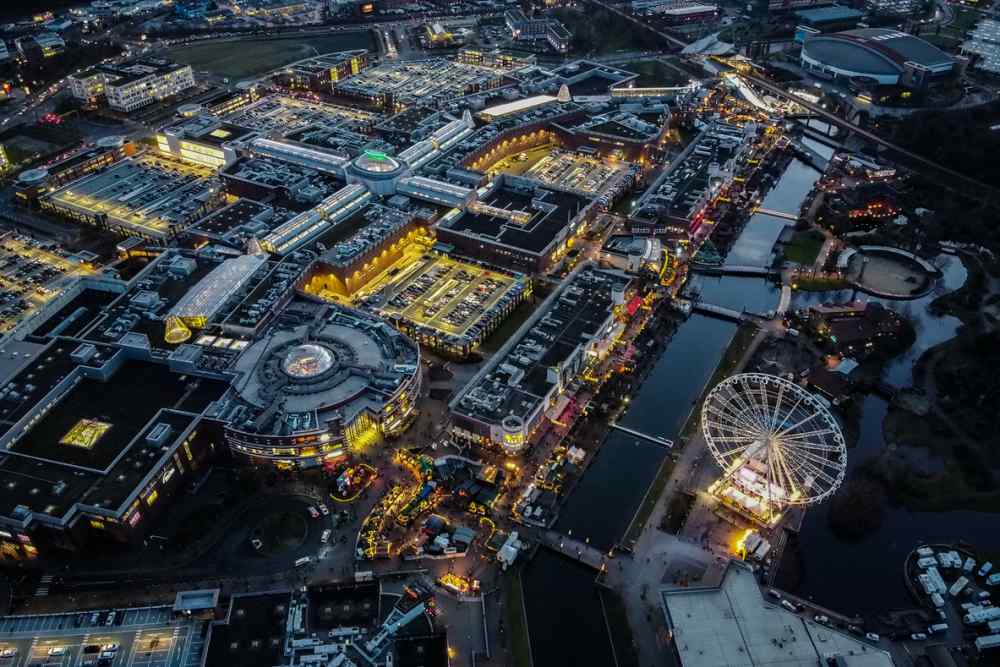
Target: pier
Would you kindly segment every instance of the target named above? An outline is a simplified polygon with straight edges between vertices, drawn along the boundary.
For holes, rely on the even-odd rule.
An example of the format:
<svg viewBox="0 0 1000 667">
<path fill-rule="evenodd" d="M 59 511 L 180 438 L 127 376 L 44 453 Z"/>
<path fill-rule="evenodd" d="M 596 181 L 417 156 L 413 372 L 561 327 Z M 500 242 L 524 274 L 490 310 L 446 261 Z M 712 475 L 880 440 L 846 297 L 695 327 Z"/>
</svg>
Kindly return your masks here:
<svg viewBox="0 0 1000 667">
<path fill-rule="evenodd" d="M 660 445 L 669 449 L 672 449 L 674 445 L 673 441 L 663 438 L 646 434 L 614 423 L 610 425 L 612 429 L 618 430 L 641 439 Z"/>
</svg>

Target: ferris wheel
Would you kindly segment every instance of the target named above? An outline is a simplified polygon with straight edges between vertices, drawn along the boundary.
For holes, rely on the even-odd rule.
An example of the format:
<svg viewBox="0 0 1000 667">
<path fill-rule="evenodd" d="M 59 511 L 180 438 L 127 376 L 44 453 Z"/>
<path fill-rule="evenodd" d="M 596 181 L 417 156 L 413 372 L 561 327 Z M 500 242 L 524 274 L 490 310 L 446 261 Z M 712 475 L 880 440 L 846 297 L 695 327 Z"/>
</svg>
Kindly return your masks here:
<svg viewBox="0 0 1000 667">
<path fill-rule="evenodd" d="M 731 486 L 738 489 L 737 495 L 743 499 L 751 497 L 767 515 L 784 505 L 806 505 L 819 502 L 830 496 L 843 482 L 846 471 L 846 446 L 838 421 L 818 398 L 795 383 L 777 376 L 760 373 L 747 373 L 731 376 L 714 387 L 707 396 L 701 414 L 702 429 L 711 452 Z"/>
</svg>

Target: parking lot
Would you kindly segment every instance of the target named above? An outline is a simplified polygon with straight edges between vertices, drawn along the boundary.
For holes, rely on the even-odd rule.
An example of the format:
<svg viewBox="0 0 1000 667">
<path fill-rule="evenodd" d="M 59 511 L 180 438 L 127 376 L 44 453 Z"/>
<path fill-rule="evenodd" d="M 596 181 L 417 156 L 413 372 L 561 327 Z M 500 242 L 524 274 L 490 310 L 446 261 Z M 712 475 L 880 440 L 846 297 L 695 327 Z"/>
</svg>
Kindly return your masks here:
<svg viewBox="0 0 1000 667">
<path fill-rule="evenodd" d="M 0 334 L 8 331 L 60 293 L 63 287 L 76 277 L 93 273 L 93 269 L 88 265 L 75 260 L 55 249 L 48 249 L 45 244 L 27 236 L 12 232 L 0 236 Z"/>
<path fill-rule="evenodd" d="M 105 610 L 34 616 L 13 616 L 0 620 L 0 667 L 178 667 L 197 667 L 204 642 L 201 621 L 171 621 L 172 613 L 169 606 L 113 611 Z M 108 618 L 113 618 L 112 624 L 108 625 Z"/>
<path fill-rule="evenodd" d="M 555 149 L 527 170 L 525 176 L 534 178 L 544 183 L 589 194 L 595 194 L 601 191 L 611 180 L 625 171 L 629 165 L 625 163 L 610 164 L 599 158 L 560 149 Z"/>
</svg>

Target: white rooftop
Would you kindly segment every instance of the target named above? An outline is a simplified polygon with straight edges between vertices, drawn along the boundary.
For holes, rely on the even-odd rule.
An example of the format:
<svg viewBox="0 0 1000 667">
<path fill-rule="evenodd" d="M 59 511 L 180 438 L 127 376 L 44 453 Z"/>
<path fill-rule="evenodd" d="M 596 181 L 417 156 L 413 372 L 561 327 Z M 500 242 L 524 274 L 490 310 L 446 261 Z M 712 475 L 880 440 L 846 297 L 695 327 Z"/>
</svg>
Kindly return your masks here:
<svg viewBox="0 0 1000 667">
<path fill-rule="evenodd" d="M 557 96 L 545 95 L 538 95 L 490 107 L 483 110 L 483 114 L 494 118 L 515 113 L 526 111 L 549 103 L 558 101 Z"/>
<path fill-rule="evenodd" d="M 226 303 L 267 260 L 267 255 L 245 255 L 225 260 L 188 291 L 171 309 L 170 314 L 183 318 L 195 318 L 202 317 L 209 319 Z"/>
<path fill-rule="evenodd" d="M 889 654 L 867 643 L 791 612 L 765 599 L 750 569 L 743 564 L 734 562 L 727 570 L 721 585 L 717 588 L 662 590 L 661 595 L 667 617 L 683 667 L 814 667 L 835 656 L 864 658 L 856 663 L 851 659 L 846 662 L 867 667 L 893 667 Z"/>
</svg>

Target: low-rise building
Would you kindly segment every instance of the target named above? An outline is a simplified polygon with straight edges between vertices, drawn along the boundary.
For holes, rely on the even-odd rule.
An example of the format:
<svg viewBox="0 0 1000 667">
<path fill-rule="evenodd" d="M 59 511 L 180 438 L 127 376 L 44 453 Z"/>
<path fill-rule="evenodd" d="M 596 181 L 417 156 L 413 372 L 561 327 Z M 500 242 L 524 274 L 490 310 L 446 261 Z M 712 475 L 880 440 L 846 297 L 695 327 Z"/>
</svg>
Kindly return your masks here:
<svg viewBox="0 0 1000 667">
<path fill-rule="evenodd" d="M 69 78 L 70 90 L 76 98 L 93 103 L 104 97 L 111 109 L 128 113 L 181 92 L 195 86 L 194 72 L 190 66 L 157 59 L 137 59 L 118 65 L 99 65 Z"/>
<path fill-rule="evenodd" d="M 556 419 L 584 373 L 607 356 L 625 326 L 616 316 L 617 309 L 626 303 L 632 283 L 631 279 L 621 273 L 599 269 L 588 263 L 582 265 L 551 294 L 531 317 L 450 402 L 451 436 L 458 441 L 499 450 L 509 455 L 521 454 L 532 444 L 533 438 L 551 414 Z"/>
</svg>

